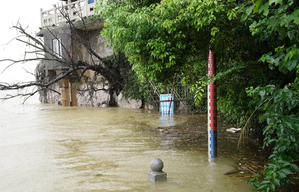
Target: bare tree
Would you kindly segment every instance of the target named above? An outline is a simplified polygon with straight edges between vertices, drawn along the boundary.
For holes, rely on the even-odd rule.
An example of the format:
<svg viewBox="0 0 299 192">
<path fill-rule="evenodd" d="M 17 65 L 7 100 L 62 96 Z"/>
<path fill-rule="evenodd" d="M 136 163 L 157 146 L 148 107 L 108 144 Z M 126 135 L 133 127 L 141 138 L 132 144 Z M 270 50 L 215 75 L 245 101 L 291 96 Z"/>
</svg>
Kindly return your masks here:
<svg viewBox="0 0 299 192">
<path fill-rule="evenodd" d="M 75 23 L 71 21 L 66 11 L 62 8 L 60 11 L 66 19 L 67 22 L 62 26 L 53 26 L 44 28 L 36 35 L 31 34 L 19 23 L 13 27 L 20 35 L 14 39 L 27 46 L 31 47 L 30 51 L 26 51 L 23 58 L 19 60 L 7 59 L 0 60 L 0 62 L 10 62 L 8 68 L 15 64 L 33 61 L 39 62 L 39 64 L 34 75 L 36 80 L 31 82 L 22 82 L 10 84 L 8 83 L 0 83 L 0 90 L 18 90 L 26 88 L 33 87 L 32 91 L 23 93 L 20 92 L 14 95 L 9 95 L 2 99 L 7 99 L 21 96 L 27 98 L 37 93 L 41 93 L 47 91 L 52 91 L 61 94 L 60 92 L 50 87 L 54 84 L 60 82 L 65 79 L 71 79 L 71 83 L 78 82 L 82 82 L 82 79 L 89 78 L 85 75 L 87 71 L 93 71 L 95 75 L 92 78 L 88 79 L 88 85 L 83 89 L 81 88 L 80 92 L 89 92 L 90 95 L 97 91 L 102 90 L 108 91 L 111 96 L 114 94 L 118 95 L 126 83 L 131 66 L 123 54 L 119 53 L 113 53 L 112 55 L 103 57 L 96 51 L 92 45 L 92 38 L 86 22 L 86 18 L 80 17 L 80 21 Z M 96 85 L 99 81 L 99 77 L 100 77 L 109 83 L 108 89 L 103 87 L 99 89 Z M 53 43 L 46 42 L 50 36 L 60 43 L 58 48 L 53 47 Z M 51 65 L 55 67 L 55 73 L 48 75 L 49 71 L 45 71 L 46 67 Z M 62 30 L 61 34 L 63 34 L 65 38 L 61 38 L 57 33 L 57 29 Z M 109 105 L 116 105 L 112 98 Z M 85 56 L 81 53 L 83 49 Z M 95 22 L 101 22 L 103 21 L 97 20 Z M 96 30 L 100 31 L 100 27 Z M 90 60 L 86 60 L 87 56 Z"/>
</svg>

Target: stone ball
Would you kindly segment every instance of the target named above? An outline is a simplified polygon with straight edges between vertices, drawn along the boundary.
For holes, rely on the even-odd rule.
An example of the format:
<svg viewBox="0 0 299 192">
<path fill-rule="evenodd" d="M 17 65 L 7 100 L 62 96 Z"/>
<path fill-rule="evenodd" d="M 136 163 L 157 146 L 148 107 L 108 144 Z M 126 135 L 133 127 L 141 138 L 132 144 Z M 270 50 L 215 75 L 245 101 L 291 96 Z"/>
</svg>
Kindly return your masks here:
<svg viewBox="0 0 299 192">
<path fill-rule="evenodd" d="M 152 171 L 157 172 L 161 172 L 164 166 L 163 161 L 161 159 L 157 158 L 153 159 L 150 163 L 150 167 Z"/>
</svg>

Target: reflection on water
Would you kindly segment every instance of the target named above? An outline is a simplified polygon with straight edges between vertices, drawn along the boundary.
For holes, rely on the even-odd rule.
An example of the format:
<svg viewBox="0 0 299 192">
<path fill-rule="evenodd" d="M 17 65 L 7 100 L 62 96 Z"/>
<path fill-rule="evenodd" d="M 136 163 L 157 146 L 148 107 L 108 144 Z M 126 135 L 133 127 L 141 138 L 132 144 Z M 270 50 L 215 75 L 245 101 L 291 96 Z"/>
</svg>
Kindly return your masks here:
<svg viewBox="0 0 299 192">
<path fill-rule="evenodd" d="M 175 126 L 176 124 L 175 117 L 174 119 L 173 115 L 169 116 L 170 115 L 161 115 L 159 118 L 160 122 L 159 127 L 166 127 Z"/>
<path fill-rule="evenodd" d="M 162 135 L 148 130 L 163 126 L 171 126 L 185 123 L 190 117 L 182 115 L 171 117 L 162 117 L 158 114 L 150 113 L 146 111 L 115 108 L 74 108 L 40 104 L 33 102 L 21 107 L 14 100 L 1 104 L 0 123 L 0 191 L 105 191 L 167 191 L 171 192 L 182 191 L 212 192 L 250 191 L 245 180 L 238 178 L 231 178 L 223 175 L 223 173 L 233 169 L 233 162 L 220 154 L 215 163 L 208 162 L 207 150 L 197 150 L 202 148 L 187 147 L 179 148 L 166 142 L 175 142 L 170 139 L 161 139 Z M 150 161 L 157 157 L 164 161 L 164 170 L 169 175 L 166 182 L 154 184 L 147 180 L 147 173 Z M 198 118 L 207 118 L 198 116 Z"/>
</svg>

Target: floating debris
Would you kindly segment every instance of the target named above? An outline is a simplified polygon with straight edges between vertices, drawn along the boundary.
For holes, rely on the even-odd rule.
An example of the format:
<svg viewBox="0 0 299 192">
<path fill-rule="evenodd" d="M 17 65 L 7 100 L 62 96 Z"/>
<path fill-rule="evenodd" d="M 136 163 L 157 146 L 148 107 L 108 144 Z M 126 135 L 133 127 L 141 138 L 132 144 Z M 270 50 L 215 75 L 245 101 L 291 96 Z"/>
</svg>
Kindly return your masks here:
<svg viewBox="0 0 299 192">
<path fill-rule="evenodd" d="M 227 132 L 235 133 L 241 131 L 242 128 L 228 128 L 230 129 L 226 129 L 226 133 Z"/>
</svg>

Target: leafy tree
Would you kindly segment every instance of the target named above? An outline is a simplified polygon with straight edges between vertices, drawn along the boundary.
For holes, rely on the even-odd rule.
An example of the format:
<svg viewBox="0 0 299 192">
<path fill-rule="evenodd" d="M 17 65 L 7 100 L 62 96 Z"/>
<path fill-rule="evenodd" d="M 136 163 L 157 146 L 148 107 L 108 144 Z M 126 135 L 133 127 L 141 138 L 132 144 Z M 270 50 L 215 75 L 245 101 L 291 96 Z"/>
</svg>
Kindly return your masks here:
<svg viewBox="0 0 299 192">
<path fill-rule="evenodd" d="M 250 90 L 249 93 L 257 104 L 262 104 L 261 109 L 264 114 L 259 118 L 266 122 L 267 126 L 264 128 L 263 133 L 265 137 L 264 142 L 264 147 L 271 146 L 273 151 L 269 158 L 269 162 L 266 164 L 262 182 L 258 182 L 258 177 L 250 181 L 260 190 L 263 191 L 275 191 L 276 186 L 282 186 L 291 182 L 289 175 L 299 172 L 298 171 L 298 166 L 293 162 L 299 158 L 299 109 L 299 91 L 299 67 L 298 63 L 299 55 L 299 6 L 297 1 L 291 0 L 257 0 L 252 3 L 246 4 L 240 9 L 243 13 L 242 19 L 251 21 L 250 30 L 253 35 L 260 38 L 260 40 L 268 44 L 271 49 L 267 52 L 263 52 L 264 54 L 260 59 L 261 62 L 268 63 L 269 67 L 272 71 L 280 71 L 283 75 L 276 77 L 279 79 L 286 79 L 280 83 L 263 86 L 259 86 Z"/>
<path fill-rule="evenodd" d="M 102 33 L 105 37 L 111 40 L 111 44 L 114 49 L 125 53 L 133 67 L 141 79 L 145 79 L 156 80 L 160 82 L 164 82 L 172 79 L 175 73 L 182 75 L 184 82 L 202 90 L 202 85 L 207 84 L 197 80 L 206 75 L 207 48 L 211 44 L 217 55 L 218 70 L 223 72 L 229 69 L 239 70 L 241 73 L 248 69 L 245 62 L 249 63 L 253 60 L 258 58 L 262 55 L 257 55 L 265 46 L 261 44 L 256 50 L 249 49 L 254 45 L 258 44 L 258 41 L 252 37 L 245 24 L 232 17 L 228 17 L 228 11 L 234 8 L 235 4 L 224 4 L 225 1 L 207 1 L 175 0 L 165 0 L 158 3 L 147 4 L 146 6 L 134 6 L 134 1 L 117 1 L 117 4 L 110 0 L 104 7 L 101 13 L 105 20 L 105 27 Z M 219 88 L 220 95 L 219 106 L 223 106 L 223 110 L 227 110 L 227 114 L 234 114 L 237 104 L 242 99 L 236 99 L 230 103 L 234 105 L 227 104 L 226 99 L 227 94 L 231 94 L 233 99 L 236 92 L 241 92 L 232 86 L 231 93 L 226 85 L 221 91 L 221 85 Z M 240 77 L 232 72 L 226 73 L 227 79 L 227 85 L 232 85 L 228 75 L 233 75 L 237 79 Z M 242 89 L 243 96 L 246 97 L 245 89 Z M 231 15 L 238 14 L 235 10 Z M 206 77 L 202 80 L 206 81 Z"/>
<path fill-rule="evenodd" d="M 102 34 L 107 38 L 109 38 L 114 49 L 125 53 L 132 65 L 134 70 L 138 73 L 140 77 L 154 79 L 162 81 L 173 77 L 175 73 L 183 70 L 185 62 L 191 65 L 199 60 L 194 57 L 199 50 L 194 47 L 197 42 L 195 41 L 188 41 L 188 38 L 196 36 L 196 30 L 185 28 L 184 20 L 180 20 L 181 26 L 179 23 L 175 24 L 173 21 L 177 19 L 181 4 L 173 4 L 166 8 L 167 5 L 159 4 L 152 4 L 148 6 L 139 7 L 135 7 L 131 1 L 122 1 L 119 3 L 109 3 L 101 13 L 105 19 L 105 27 Z M 175 29 L 171 26 L 176 25 Z M 167 10 L 162 12 L 161 9 Z M 169 8 L 173 6 L 171 10 Z M 204 50 L 206 51 L 206 46 Z"/>
<path fill-rule="evenodd" d="M 243 22 L 240 20 L 241 14 L 236 7 L 241 6 L 238 2 L 216 1 L 167 0 L 164 0 L 159 3 L 148 4 L 145 6 L 134 6 L 134 1 L 117 1 L 117 4 L 110 0 L 104 7 L 101 13 L 105 20 L 105 27 L 102 33 L 105 37 L 111 40 L 111 44 L 114 49 L 125 53 L 133 67 L 141 79 L 147 79 L 156 80 L 162 82 L 173 78 L 174 74 L 177 73 L 183 76 L 184 83 L 196 88 L 195 92 L 200 93 L 205 87 L 207 78 L 201 78 L 206 76 L 207 49 L 210 44 L 217 56 L 217 70 L 220 72 L 216 79 L 221 79 L 222 83 L 218 85 L 219 93 L 219 106 L 224 114 L 230 117 L 232 121 L 240 123 L 241 116 L 245 119 L 252 111 L 248 104 L 250 100 L 245 91 L 245 87 L 263 85 L 276 78 L 269 71 L 267 64 L 258 64 L 257 60 L 261 57 L 263 51 L 268 50 L 267 46 L 258 39 L 253 37 L 248 29 L 251 21 Z M 254 78 L 256 73 L 260 73 L 262 77 L 266 72 L 267 74 L 261 83 L 260 78 Z"/>
<path fill-rule="evenodd" d="M 122 1 L 110 1 L 104 7 L 100 14 L 106 19 L 103 35 L 110 40 L 113 48 L 124 53 L 141 79 L 152 79 L 162 82 L 170 78 L 176 73 L 183 75 L 184 82 L 192 85 L 196 88 L 195 92 L 202 96 L 201 85 L 205 85 L 207 78 L 202 78 L 206 74 L 207 48 L 210 45 L 216 54 L 218 75 L 212 80 L 222 81 L 218 86 L 218 105 L 223 113 L 233 121 L 242 124 L 255 109 L 260 109 L 254 114 L 256 119 L 260 117 L 259 125 L 263 130 L 265 147 L 270 146 L 274 149 L 265 168 L 261 183 L 256 179 L 251 181 L 258 189 L 267 191 L 274 190 L 276 186 L 281 186 L 290 182 L 288 175 L 298 172 L 298 168 L 293 162 L 298 156 L 298 92 L 299 68 L 297 64 L 299 55 L 298 42 L 299 11 L 297 2 L 293 0 L 263 0 L 251 1 L 221 0 L 217 1 L 209 0 L 164 0 L 144 5 L 134 6 L 134 1 Z"/>
</svg>

